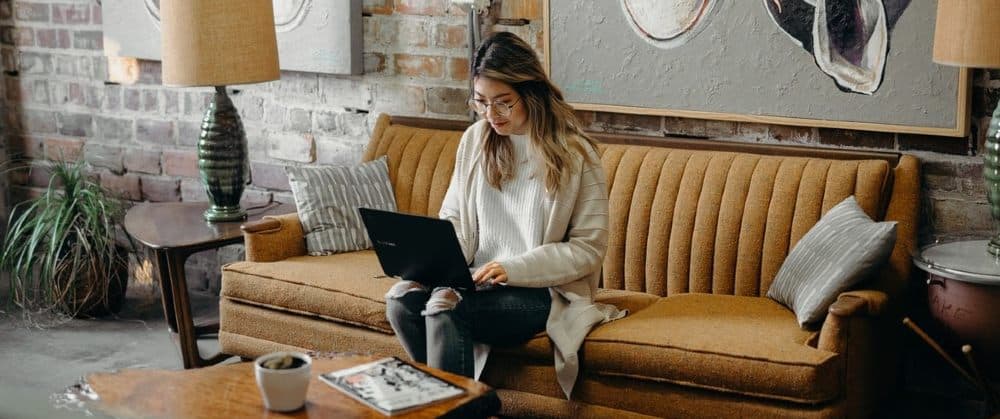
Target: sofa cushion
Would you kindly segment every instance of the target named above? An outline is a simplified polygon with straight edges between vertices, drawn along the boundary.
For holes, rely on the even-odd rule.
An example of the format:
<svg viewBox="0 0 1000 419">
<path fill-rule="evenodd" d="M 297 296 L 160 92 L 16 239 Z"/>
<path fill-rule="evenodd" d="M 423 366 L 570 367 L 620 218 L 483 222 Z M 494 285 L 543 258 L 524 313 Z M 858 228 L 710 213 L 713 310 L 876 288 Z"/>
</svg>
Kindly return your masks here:
<svg viewBox="0 0 1000 419">
<path fill-rule="evenodd" d="M 794 247 L 784 262 L 767 294 L 771 298 L 793 310 L 801 327 L 824 320 L 829 307 L 840 294 L 868 276 L 877 267 L 884 263 L 892 251 L 896 240 L 896 222 L 873 222 L 851 196 L 832 208 L 820 220 Z"/>
<path fill-rule="evenodd" d="M 339 322 L 361 326 L 385 333 L 393 333 L 385 315 L 384 293 L 398 280 L 385 277 L 374 252 L 368 250 L 317 257 L 313 256 L 302 256 L 269 263 L 237 262 L 224 265 L 221 293 L 222 297 L 274 309 L 318 316 Z"/>
<path fill-rule="evenodd" d="M 357 165 L 312 167 L 288 166 L 286 171 L 304 233 L 308 253 L 315 256 L 367 249 L 372 246 L 358 212 L 359 206 L 395 212 L 396 206 L 385 157 Z"/>
<path fill-rule="evenodd" d="M 808 346 L 815 333 L 801 330 L 792 312 L 769 298 L 703 294 L 682 294 L 661 299 L 644 309 L 623 319 L 596 327 L 585 341 L 582 356 L 584 363 L 583 370 L 588 374 L 622 376 L 655 381 L 665 381 L 689 386 L 798 402 L 819 403 L 837 398 L 842 381 L 842 359 L 839 355 Z"/>
</svg>

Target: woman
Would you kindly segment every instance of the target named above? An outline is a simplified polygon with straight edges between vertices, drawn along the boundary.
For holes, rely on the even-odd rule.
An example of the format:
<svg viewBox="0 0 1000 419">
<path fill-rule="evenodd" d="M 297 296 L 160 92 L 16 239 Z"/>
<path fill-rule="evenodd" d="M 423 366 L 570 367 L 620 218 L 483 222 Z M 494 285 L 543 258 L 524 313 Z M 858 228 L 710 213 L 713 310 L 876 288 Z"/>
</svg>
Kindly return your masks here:
<svg viewBox="0 0 1000 419">
<path fill-rule="evenodd" d="M 465 131 L 457 152 L 454 173 L 439 216 L 452 222 L 479 291 L 473 292 L 442 288 L 429 290 L 412 281 L 399 282 L 387 294 L 387 317 L 405 349 L 413 359 L 450 372 L 478 377 L 488 352 L 479 352 L 474 360 L 473 342 L 495 345 L 518 345 L 544 329 L 554 344 L 557 378 L 568 398 L 579 369 L 577 351 L 592 326 L 625 315 L 614 307 L 593 302 L 607 245 L 608 211 L 606 181 L 592 140 L 582 132 L 571 107 L 564 101 L 561 92 L 548 80 L 534 51 L 514 34 L 500 32 L 486 39 L 478 49 L 471 66 L 475 92 L 469 106 L 484 118 Z"/>
</svg>

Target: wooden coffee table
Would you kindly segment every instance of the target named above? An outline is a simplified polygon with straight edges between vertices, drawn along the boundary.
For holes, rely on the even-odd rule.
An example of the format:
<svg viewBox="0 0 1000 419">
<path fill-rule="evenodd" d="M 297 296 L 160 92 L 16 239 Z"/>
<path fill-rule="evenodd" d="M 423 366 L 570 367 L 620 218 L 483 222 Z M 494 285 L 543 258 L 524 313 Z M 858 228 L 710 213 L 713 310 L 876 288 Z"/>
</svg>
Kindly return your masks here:
<svg viewBox="0 0 1000 419">
<path fill-rule="evenodd" d="M 90 399 L 96 392 L 97 399 L 94 405 L 97 409 L 118 417 L 199 418 L 283 417 L 298 418 L 381 418 L 385 416 L 322 382 L 316 377 L 322 373 L 349 367 L 381 358 L 377 356 L 349 355 L 314 355 L 311 381 L 309 385 L 305 408 L 289 413 L 270 412 L 265 408 L 256 384 L 252 361 L 190 370 L 128 369 L 117 372 L 92 374 L 86 377 Z M 486 385 L 468 378 L 420 365 L 420 368 L 466 389 L 465 397 L 448 400 L 395 416 L 405 418 L 450 417 L 488 417 L 499 413 L 500 402 L 494 390 Z"/>
</svg>

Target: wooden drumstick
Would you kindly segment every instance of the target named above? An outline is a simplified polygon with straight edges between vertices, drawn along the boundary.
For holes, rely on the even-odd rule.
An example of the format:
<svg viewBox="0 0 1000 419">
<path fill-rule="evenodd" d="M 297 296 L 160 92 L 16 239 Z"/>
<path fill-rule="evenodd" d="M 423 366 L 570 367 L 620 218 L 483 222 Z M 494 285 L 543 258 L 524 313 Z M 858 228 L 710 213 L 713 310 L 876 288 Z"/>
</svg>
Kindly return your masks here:
<svg viewBox="0 0 1000 419">
<path fill-rule="evenodd" d="M 928 335 L 910 319 L 907 317 L 903 319 L 903 323 L 916 333 L 920 337 L 940 355 L 964 377 L 976 386 L 981 388 L 980 383 L 967 372 L 949 355 Z"/>
<path fill-rule="evenodd" d="M 970 366 L 970 368 L 975 375 L 984 391 L 986 400 L 987 403 L 992 406 L 996 406 L 997 401 L 996 396 L 993 392 L 991 387 L 979 370 L 973 356 L 971 345 L 967 344 L 962 346 L 962 351 Z"/>
</svg>

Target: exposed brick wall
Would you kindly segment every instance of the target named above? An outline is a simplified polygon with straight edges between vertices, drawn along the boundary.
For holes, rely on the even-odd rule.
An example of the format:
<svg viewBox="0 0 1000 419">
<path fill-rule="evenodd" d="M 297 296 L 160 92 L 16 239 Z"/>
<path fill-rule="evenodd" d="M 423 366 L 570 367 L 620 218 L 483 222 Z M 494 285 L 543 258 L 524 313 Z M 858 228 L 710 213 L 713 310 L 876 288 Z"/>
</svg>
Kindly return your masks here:
<svg viewBox="0 0 1000 419">
<path fill-rule="evenodd" d="M 34 159 L 84 159 L 92 165 L 102 184 L 130 199 L 153 201 L 205 200 L 205 196 L 196 176 L 195 150 L 201 118 L 211 91 L 203 88 L 166 88 L 160 85 L 160 63 L 143 61 L 133 68 L 111 63 L 102 54 L 102 11 L 96 0 L 0 0 L 0 67 L 4 73 L 0 89 L 0 132 L 3 136 L 0 159 L 9 154 Z M 345 164 L 358 161 L 378 113 L 465 119 L 468 77 L 466 15 L 445 0 L 364 0 L 364 76 L 346 77 L 284 71 L 281 81 L 234 87 L 233 99 L 242 116 L 249 142 L 253 181 L 245 196 L 248 201 L 292 200 L 282 167 L 291 164 Z M 924 165 L 924 219 L 921 242 L 949 234 L 981 233 L 991 228 L 981 180 L 981 158 L 974 154 L 981 146 L 985 124 L 1000 95 L 1000 72 L 974 72 L 973 134 L 963 139 L 684 119 L 665 117 L 585 112 L 580 114 L 591 131 L 703 137 L 708 141 L 735 141 L 900 151 L 919 155 Z M 197 254 L 187 269 L 194 287 L 218 290 L 218 264 L 241 257 L 238 248 Z M 483 28 L 515 32 L 538 48 L 544 38 L 541 23 L 502 19 L 494 13 L 483 18 Z M 46 183 L 44 170 L 12 175 L 1 208 L 35 193 Z M 109 84 L 109 69 L 117 74 L 133 72 L 137 81 L 128 85 Z M 495 13 L 502 0 L 494 0 Z"/>
</svg>

